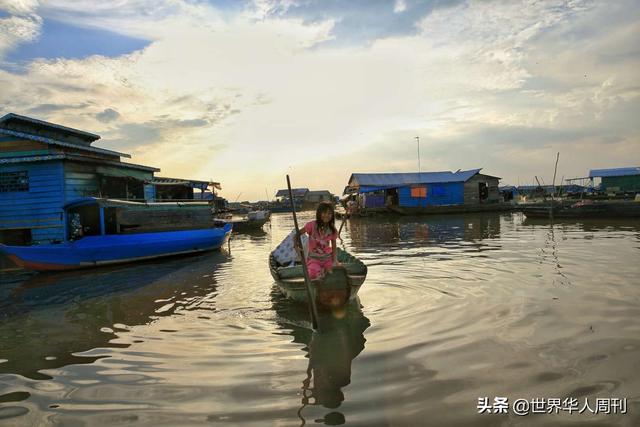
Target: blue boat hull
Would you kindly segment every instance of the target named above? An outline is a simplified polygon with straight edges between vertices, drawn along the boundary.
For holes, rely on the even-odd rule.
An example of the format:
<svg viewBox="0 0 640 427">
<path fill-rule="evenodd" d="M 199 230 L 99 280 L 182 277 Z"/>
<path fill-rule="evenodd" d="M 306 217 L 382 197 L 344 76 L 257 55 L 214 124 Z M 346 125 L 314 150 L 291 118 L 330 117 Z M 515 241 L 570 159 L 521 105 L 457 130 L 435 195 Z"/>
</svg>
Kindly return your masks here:
<svg viewBox="0 0 640 427">
<path fill-rule="evenodd" d="M 201 252 L 218 249 L 226 242 L 231 232 L 231 225 L 227 224 L 223 227 L 192 230 L 174 231 L 148 233 L 87 236 L 73 242 L 30 246 L 8 246 L 0 244 L 0 252 L 5 254 L 18 265 L 25 268 L 44 271 L 49 270 L 66 270 L 137 261 L 167 256 Z"/>
</svg>

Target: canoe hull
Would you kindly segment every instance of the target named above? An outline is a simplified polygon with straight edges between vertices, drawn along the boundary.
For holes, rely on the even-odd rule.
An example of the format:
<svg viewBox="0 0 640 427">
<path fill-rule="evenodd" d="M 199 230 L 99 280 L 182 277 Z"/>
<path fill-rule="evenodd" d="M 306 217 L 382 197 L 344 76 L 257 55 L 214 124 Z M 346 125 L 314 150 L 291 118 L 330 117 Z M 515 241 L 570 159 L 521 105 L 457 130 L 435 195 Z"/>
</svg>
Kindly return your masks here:
<svg viewBox="0 0 640 427">
<path fill-rule="evenodd" d="M 344 267 L 335 267 L 333 274 L 328 275 L 322 280 L 312 282 L 311 290 L 319 307 L 331 308 L 344 305 L 350 301 L 357 299 L 358 293 L 366 278 L 368 268 L 361 261 L 339 249 L 339 258 Z M 285 274 L 287 269 L 278 269 L 272 254 L 269 260 L 270 272 L 282 294 L 288 298 L 297 302 L 304 303 L 308 301 L 306 285 L 303 274 Z"/>
<path fill-rule="evenodd" d="M 233 231 L 241 233 L 243 232 L 260 231 L 264 225 L 270 218 L 263 218 L 265 219 L 247 220 L 239 220 L 235 221 L 233 220 L 229 222 L 233 225 Z"/>
<path fill-rule="evenodd" d="M 227 224 L 223 227 L 203 229 L 132 234 L 121 234 L 97 236 L 86 236 L 76 241 L 57 244 L 53 244 L 29 246 L 10 246 L 0 245 L 0 252 L 5 254 L 18 265 L 24 268 L 43 271 L 76 269 L 131 262 L 162 257 L 194 253 L 218 249 L 226 242 L 231 231 L 231 225 Z"/>
</svg>

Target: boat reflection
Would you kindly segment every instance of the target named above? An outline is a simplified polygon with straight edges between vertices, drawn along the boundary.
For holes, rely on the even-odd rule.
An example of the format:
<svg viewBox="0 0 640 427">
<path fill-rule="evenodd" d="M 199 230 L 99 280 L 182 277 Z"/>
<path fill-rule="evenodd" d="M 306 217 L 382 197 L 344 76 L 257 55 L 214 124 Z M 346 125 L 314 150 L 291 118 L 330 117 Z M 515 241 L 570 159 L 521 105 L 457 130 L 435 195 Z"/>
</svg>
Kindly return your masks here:
<svg viewBox="0 0 640 427">
<path fill-rule="evenodd" d="M 348 230 L 352 245 L 358 250 L 370 247 L 420 247 L 444 244 L 463 241 L 482 246 L 479 242 L 485 239 L 496 239 L 500 237 L 501 220 L 508 221 L 512 219 L 511 214 L 503 214 L 487 212 L 479 213 L 414 216 L 392 216 L 365 218 L 356 218 L 347 220 L 345 226 Z"/>
<path fill-rule="evenodd" d="M 179 310 L 190 310 L 194 300 L 202 301 L 198 309 L 215 309 L 216 279 L 215 272 L 230 258 L 222 252 L 212 252 L 200 255 L 152 261 L 131 265 L 116 266 L 84 271 L 32 275 L 24 281 L 12 282 L 0 288 L 0 334 L 3 338 L 0 344 L 0 358 L 6 361 L 0 364 L 0 373 L 18 374 L 35 379 L 51 378 L 40 370 L 80 363 L 91 363 L 98 358 L 75 355 L 99 347 L 126 347 L 131 344 L 113 341 L 118 338 L 117 330 L 126 331 L 130 326 L 148 324 L 160 317 L 170 316 Z"/>
<path fill-rule="evenodd" d="M 302 426 L 306 425 L 305 410 L 309 405 L 329 409 L 322 419 L 315 419 L 315 423 L 323 423 L 329 425 L 339 425 L 345 423 L 345 415 L 335 409 L 340 407 L 345 398 L 342 389 L 350 384 L 352 362 L 365 348 L 364 332 L 370 325 L 370 321 L 362 312 L 359 300 L 355 300 L 339 311 L 320 313 L 319 323 L 321 332 L 314 331 L 310 328 L 308 311 L 305 305 L 294 303 L 284 298 L 278 293 L 274 293 L 273 300 L 279 326 L 287 331 L 293 338 L 293 342 L 306 345 L 303 349 L 309 358 L 306 376 L 302 383 L 302 404 L 298 411 Z"/>
</svg>

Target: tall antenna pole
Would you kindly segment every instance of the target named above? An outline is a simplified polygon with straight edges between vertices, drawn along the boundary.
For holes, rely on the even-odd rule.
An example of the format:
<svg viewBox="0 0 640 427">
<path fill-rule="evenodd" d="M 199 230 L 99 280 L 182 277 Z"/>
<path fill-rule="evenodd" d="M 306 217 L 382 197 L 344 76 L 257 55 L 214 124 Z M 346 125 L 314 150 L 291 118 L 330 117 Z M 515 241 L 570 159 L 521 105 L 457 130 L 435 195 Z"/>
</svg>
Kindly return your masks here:
<svg viewBox="0 0 640 427">
<path fill-rule="evenodd" d="M 420 141 L 419 136 L 415 136 L 417 137 L 413 137 L 417 140 L 417 144 L 418 162 L 418 170 L 419 174 L 421 173 L 420 156 Z"/>
</svg>

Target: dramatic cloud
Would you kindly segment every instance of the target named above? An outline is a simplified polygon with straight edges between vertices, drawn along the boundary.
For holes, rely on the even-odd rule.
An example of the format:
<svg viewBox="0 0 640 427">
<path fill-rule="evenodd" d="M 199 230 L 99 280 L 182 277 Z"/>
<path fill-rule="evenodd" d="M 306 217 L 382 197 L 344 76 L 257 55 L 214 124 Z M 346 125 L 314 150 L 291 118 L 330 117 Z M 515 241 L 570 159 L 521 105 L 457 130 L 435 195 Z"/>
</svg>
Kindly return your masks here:
<svg viewBox="0 0 640 427">
<path fill-rule="evenodd" d="M 512 2 L 508 1 L 394 2 L 275 1 L 231 2 L 215 6 L 202 2 L 137 0 L 133 2 L 110 2 L 55 0 L 3 8 L 8 15 L 0 19 L 22 19 L 33 23 L 33 30 L 9 35 L 0 32 L 0 56 L 26 42 L 37 43 L 42 22 L 49 19 L 148 40 L 146 47 L 115 57 L 87 54 L 81 59 L 35 59 L 19 68 L 10 63 L 0 68 L 0 101 L 6 109 L 101 134 L 100 146 L 132 152 L 135 162 L 161 167 L 163 175 L 220 180 L 227 195 L 243 194 L 242 198 L 257 199 L 283 185 L 283 174 L 291 173 L 297 185 L 341 191 L 351 172 L 413 171 L 417 169 L 416 135 L 421 137 L 422 170 L 451 170 L 484 167 L 487 173 L 503 177 L 505 183 L 531 182 L 534 175 L 550 181 L 556 151 L 561 153 L 558 176 L 583 176 L 590 168 L 640 165 L 640 88 L 636 78 L 640 63 L 640 13 L 632 0 L 612 3 L 581 1 Z"/>
<path fill-rule="evenodd" d="M 37 1 L 23 0 L 0 0 L 0 61 L 7 52 L 22 43 L 34 41 L 39 35 L 42 22 L 42 18 L 35 13 L 37 6 Z"/>
<path fill-rule="evenodd" d="M 117 120 L 120 116 L 120 115 L 116 110 L 109 108 L 108 108 L 103 111 L 96 114 L 95 115 L 98 120 L 104 123 L 113 122 L 111 121 Z"/>
</svg>

